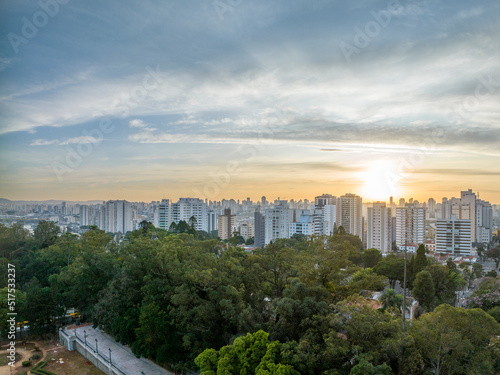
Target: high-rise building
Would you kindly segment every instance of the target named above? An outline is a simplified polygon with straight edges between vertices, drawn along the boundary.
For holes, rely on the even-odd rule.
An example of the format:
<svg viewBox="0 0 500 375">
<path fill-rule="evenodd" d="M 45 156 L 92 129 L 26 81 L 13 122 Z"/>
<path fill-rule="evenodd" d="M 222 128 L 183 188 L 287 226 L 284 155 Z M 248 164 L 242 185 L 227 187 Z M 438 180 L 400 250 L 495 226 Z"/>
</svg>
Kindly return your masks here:
<svg viewBox="0 0 500 375">
<path fill-rule="evenodd" d="M 367 248 L 374 248 L 379 250 L 383 253 L 389 253 L 392 248 L 392 217 L 391 208 L 386 206 L 386 202 L 374 202 L 372 207 L 368 207 L 367 222 Z"/>
<path fill-rule="evenodd" d="M 272 241 L 281 238 L 289 238 L 289 225 L 293 220 L 293 211 L 288 208 L 287 202 L 282 200 L 278 200 L 278 203 L 272 208 L 265 210 L 265 244 L 267 245 Z"/>
<path fill-rule="evenodd" d="M 336 205 L 337 201 L 337 198 L 334 196 L 330 194 L 323 194 L 320 196 L 316 196 L 315 199 L 315 204 L 316 208 L 320 208 L 326 205 Z"/>
<path fill-rule="evenodd" d="M 171 224 L 172 224 L 172 217 L 170 203 L 169 199 L 162 199 L 162 200 L 159 205 L 158 210 L 158 222 L 159 228 L 167 230 L 169 229 Z"/>
<path fill-rule="evenodd" d="M 475 242 L 480 243 L 487 243 L 491 242 L 492 238 L 493 222 L 493 214 L 492 205 L 488 202 L 478 199 L 476 202 L 476 214 L 475 221 L 476 227 L 475 238 Z"/>
<path fill-rule="evenodd" d="M 86 205 L 80 205 L 79 209 L 80 225 L 81 226 L 86 226 L 90 225 L 89 222 L 89 207 Z"/>
<path fill-rule="evenodd" d="M 492 211 L 491 204 L 480 199 L 478 197 L 470 188 L 466 191 L 461 191 L 461 197 L 448 199 L 443 198 L 441 219 L 449 219 L 453 216 L 461 220 L 471 220 L 472 232 L 472 243 L 487 243 L 491 241 L 492 225 Z"/>
<path fill-rule="evenodd" d="M 406 204 L 405 207 L 398 207 L 396 210 L 396 244 L 399 249 L 404 249 L 406 244 L 420 244 L 424 243 L 425 227 L 425 208 L 417 206 L 413 204 Z"/>
<path fill-rule="evenodd" d="M 321 235 L 322 234 L 324 234 L 330 236 L 334 234 L 334 230 L 336 221 L 337 221 L 336 217 L 337 213 L 336 204 L 327 204 L 322 207 L 321 211 L 322 215 L 322 222 L 323 226 Z"/>
<path fill-rule="evenodd" d="M 265 216 L 261 213 L 257 211 L 256 211 L 254 215 L 254 231 L 255 229 L 254 245 L 258 247 L 262 247 L 265 246 L 265 228 L 266 230 L 265 221 Z"/>
<path fill-rule="evenodd" d="M 244 222 L 239 225 L 239 232 L 241 236 L 245 239 L 245 241 L 250 238 L 255 236 L 254 223 L 252 222 Z"/>
<path fill-rule="evenodd" d="M 427 209 L 428 209 L 427 213 L 427 217 L 430 218 L 435 218 L 436 207 L 436 203 L 435 199 L 431 198 L 429 198 L 428 201 L 428 205 Z"/>
<path fill-rule="evenodd" d="M 289 238 L 296 234 L 301 234 L 306 236 L 315 234 L 314 227 L 313 219 L 313 215 L 307 214 L 300 215 L 299 220 L 289 223 Z"/>
<path fill-rule="evenodd" d="M 457 216 L 458 219 L 466 219 L 471 220 L 472 226 L 473 242 L 475 241 L 474 236 L 476 232 L 476 218 L 475 220 L 476 212 L 476 198 L 477 200 L 476 194 L 472 192 L 472 189 L 468 189 L 467 191 L 461 191 L 461 197 L 460 201 L 461 205 L 461 210 Z"/>
<path fill-rule="evenodd" d="M 342 226 L 347 233 L 359 236 L 361 240 L 363 235 L 362 228 L 362 198 L 354 194 L 346 194 L 338 198 L 337 205 L 337 215 L 336 213 L 337 227 Z"/>
<path fill-rule="evenodd" d="M 236 215 L 232 215 L 230 209 L 225 209 L 223 215 L 218 215 L 218 237 L 222 240 L 226 240 L 232 237 L 236 229 Z"/>
<path fill-rule="evenodd" d="M 129 231 L 133 231 L 132 214 L 131 203 L 124 200 L 117 200 L 115 201 L 106 201 L 104 209 L 104 227 L 106 232 L 110 232 L 115 233 L 120 232 L 124 234 Z"/>
<path fill-rule="evenodd" d="M 214 211 L 210 211 L 207 213 L 208 217 L 208 224 L 207 222 L 208 228 L 208 233 L 212 233 L 212 232 L 217 230 L 218 228 L 218 216 L 217 212 Z"/>
<path fill-rule="evenodd" d="M 457 219 L 454 214 L 451 219 L 441 219 L 437 220 L 436 229 L 436 252 L 455 255 L 466 256 L 470 255 L 472 248 L 472 224 L 471 220 L 463 219 Z"/>
<path fill-rule="evenodd" d="M 194 219 L 194 228 L 199 231 L 208 231 L 208 225 L 207 204 L 202 200 L 198 198 L 180 198 L 177 203 L 171 203 L 171 209 L 172 221 L 178 224 L 181 220 L 189 223 L 193 217 Z"/>
</svg>

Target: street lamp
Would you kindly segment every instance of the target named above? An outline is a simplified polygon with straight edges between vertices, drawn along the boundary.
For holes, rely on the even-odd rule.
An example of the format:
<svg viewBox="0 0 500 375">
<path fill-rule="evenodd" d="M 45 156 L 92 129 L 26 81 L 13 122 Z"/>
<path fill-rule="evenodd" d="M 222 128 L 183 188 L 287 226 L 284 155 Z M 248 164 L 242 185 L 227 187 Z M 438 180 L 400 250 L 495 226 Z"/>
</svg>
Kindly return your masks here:
<svg viewBox="0 0 500 375">
<path fill-rule="evenodd" d="M 99 354 L 98 351 L 98 339 L 97 338 L 95 339 L 96 345 L 96 353 Z"/>
<path fill-rule="evenodd" d="M 110 365 L 112 363 L 111 356 L 112 351 L 110 347 L 109 350 L 109 359 Z"/>
<path fill-rule="evenodd" d="M 86 338 L 87 337 L 86 330 L 84 330 L 84 335 L 85 347 L 85 349 L 87 345 Z"/>
</svg>

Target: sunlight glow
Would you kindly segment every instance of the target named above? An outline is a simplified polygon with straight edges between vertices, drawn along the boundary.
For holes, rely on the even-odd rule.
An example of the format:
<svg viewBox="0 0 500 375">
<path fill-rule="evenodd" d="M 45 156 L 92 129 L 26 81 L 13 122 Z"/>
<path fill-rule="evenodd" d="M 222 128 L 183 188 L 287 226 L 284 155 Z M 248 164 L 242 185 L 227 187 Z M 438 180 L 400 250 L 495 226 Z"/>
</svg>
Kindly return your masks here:
<svg viewBox="0 0 500 375">
<path fill-rule="evenodd" d="M 401 194 L 399 182 L 400 178 L 397 167 L 395 163 L 387 160 L 379 160 L 370 163 L 362 174 L 362 179 L 364 182 L 362 193 L 363 198 L 369 201 L 388 201 L 390 196 L 398 196 Z"/>
</svg>

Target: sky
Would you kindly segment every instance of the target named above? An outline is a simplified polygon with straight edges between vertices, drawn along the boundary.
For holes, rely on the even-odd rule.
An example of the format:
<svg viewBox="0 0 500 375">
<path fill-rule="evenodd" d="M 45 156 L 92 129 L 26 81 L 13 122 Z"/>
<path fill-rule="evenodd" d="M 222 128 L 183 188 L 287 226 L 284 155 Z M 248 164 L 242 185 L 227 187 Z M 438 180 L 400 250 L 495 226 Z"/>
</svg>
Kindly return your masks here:
<svg viewBox="0 0 500 375">
<path fill-rule="evenodd" d="M 460 191 L 470 188 L 492 203 L 500 203 L 500 5 L 499 1 L 377 0 L 344 1 L 330 0 L 180 0 L 174 1 L 0 0 L 0 198 L 15 200 L 63 199 L 67 200 L 122 199 L 141 201 L 195 197 L 212 200 L 227 198 L 310 199 L 325 192 L 337 195 L 356 192 L 366 200 L 389 200 L 389 196 L 423 199 L 460 196 Z"/>
</svg>

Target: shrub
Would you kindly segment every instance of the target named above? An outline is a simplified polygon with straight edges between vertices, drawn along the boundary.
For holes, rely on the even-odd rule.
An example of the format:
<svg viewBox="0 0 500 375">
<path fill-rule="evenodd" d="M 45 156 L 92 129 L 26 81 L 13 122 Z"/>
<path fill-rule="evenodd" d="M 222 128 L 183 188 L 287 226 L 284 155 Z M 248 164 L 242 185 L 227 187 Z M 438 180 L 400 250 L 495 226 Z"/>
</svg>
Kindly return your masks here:
<svg viewBox="0 0 500 375">
<path fill-rule="evenodd" d="M 41 358 L 42 357 L 38 354 L 34 354 L 32 357 L 33 360 L 37 360 Z"/>
<path fill-rule="evenodd" d="M 31 365 L 31 362 L 29 361 L 23 361 L 22 364 L 23 367 L 27 367 Z"/>
</svg>

